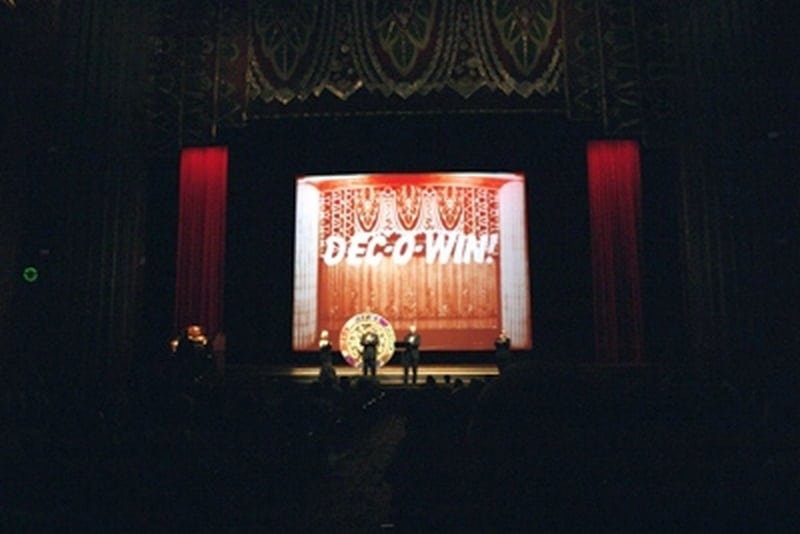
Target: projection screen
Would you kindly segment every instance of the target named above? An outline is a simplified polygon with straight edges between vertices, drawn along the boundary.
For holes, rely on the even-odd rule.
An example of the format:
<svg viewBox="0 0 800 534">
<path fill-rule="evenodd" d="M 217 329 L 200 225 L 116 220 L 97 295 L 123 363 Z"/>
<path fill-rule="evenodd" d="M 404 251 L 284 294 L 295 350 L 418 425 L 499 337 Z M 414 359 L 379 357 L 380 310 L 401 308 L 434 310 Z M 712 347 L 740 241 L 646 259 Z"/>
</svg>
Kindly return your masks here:
<svg viewBox="0 0 800 534">
<path fill-rule="evenodd" d="M 427 172 L 300 176 L 296 182 L 296 212 L 292 346 L 295 351 L 316 351 L 320 330 L 328 330 L 335 350 L 339 350 L 340 334 L 358 317 L 373 317 L 388 323 L 400 338 L 413 323 L 422 336 L 424 350 L 453 351 L 491 350 L 499 329 L 504 328 L 512 340 L 512 349 L 529 349 L 532 345 L 532 321 L 527 229 L 525 181 L 523 174 L 502 172 Z"/>
</svg>

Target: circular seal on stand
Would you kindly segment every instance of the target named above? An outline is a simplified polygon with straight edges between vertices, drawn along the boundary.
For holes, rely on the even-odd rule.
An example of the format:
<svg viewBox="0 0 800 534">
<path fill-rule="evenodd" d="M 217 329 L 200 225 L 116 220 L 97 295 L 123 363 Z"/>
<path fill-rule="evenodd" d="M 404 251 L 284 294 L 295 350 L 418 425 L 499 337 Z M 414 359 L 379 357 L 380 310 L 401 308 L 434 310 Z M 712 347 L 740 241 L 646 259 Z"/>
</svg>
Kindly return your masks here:
<svg viewBox="0 0 800 534">
<path fill-rule="evenodd" d="M 364 312 L 355 315 L 346 321 L 340 332 L 339 344 L 342 356 L 347 363 L 354 367 L 362 367 L 362 350 L 361 339 L 364 334 L 371 331 L 378 336 L 378 342 L 376 360 L 376 365 L 380 367 L 388 363 L 394 354 L 396 337 L 394 329 L 386 318 L 376 313 Z"/>
</svg>

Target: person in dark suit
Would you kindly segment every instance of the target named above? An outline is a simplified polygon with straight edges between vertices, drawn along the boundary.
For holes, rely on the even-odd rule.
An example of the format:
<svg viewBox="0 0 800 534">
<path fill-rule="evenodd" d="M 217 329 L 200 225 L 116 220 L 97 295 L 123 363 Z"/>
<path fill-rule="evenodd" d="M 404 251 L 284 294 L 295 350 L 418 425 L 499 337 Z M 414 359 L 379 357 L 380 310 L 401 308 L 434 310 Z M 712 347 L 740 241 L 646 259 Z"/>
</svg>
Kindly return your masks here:
<svg viewBox="0 0 800 534">
<path fill-rule="evenodd" d="M 409 372 L 411 372 L 411 379 L 413 384 L 417 384 L 417 375 L 420 358 L 420 354 L 419 349 L 421 341 L 421 336 L 417 333 L 416 326 L 412 324 L 409 328 L 409 331 L 404 338 L 403 344 L 405 349 L 402 355 L 402 361 L 404 372 L 403 384 L 408 384 L 409 378 Z"/>
<path fill-rule="evenodd" d="M 329 338 L 329 332 L 326 330 L 322 330 L 320 334 L 319 344 L 320 368 L 320 372 L 319 379 L 321 383 L 325 383 L 335 381 L 336 373 L 332 361 L 332 354 L 333 348 Z"/>
<path fill-rule="evenodd" d="M 368 331 L 361 337 L 362 353 L 362 359 L 363 375 L 365 376 L 369 375 L 376 376 L 377 360 L 377 351 L 379 340 L 377 335 L 373 331 Z"/>
<path fill-rule="evenodd" d="M 503 327 L 494 342 L 495 348 L 495 352 L 498 369 L 501 373 L 506 369 L 510 362 L 511 356 L 510 349 L 511 341 Z"/>
<path fill-rule="evenodd" d="M 187 380 L 196 383 L 212 379 L 214 374 L 213 348 L 200 325 L 190 325 L 185 330 L 183 334 L 178 340 L 175 353 L 181 380 Z"/>
</svg>

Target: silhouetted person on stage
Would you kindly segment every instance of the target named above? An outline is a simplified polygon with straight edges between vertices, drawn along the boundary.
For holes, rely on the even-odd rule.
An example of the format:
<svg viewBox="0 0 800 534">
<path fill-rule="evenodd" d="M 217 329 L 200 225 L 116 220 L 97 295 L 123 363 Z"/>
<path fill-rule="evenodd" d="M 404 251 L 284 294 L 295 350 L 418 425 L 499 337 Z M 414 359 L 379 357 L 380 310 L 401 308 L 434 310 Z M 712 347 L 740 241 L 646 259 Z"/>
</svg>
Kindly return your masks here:
<svg viewBox="0 0 800 534">
<path fill-rule="evenodd" d="M 500 332 L 494 343 L 495 345 L 495 353 L 499 372 L 503 372 L 509 365 L 511 357 L 510 349 L 511 341 L 507 335 L 504 327 Z"/>
<path fill-rule="evenodd" d="M 178 340 L 175 352 L 175 356 L 179 375 L 178 379 L 182 382 L 185 380 L 196 383 L 213 378 L 215 367 L 213 357 L 213 347 L 199 325 L 189 325 Z"/>
<path fill-rule="evenodd" d="M 332 363 L 332 345 L 329 339 L 329 334 L 327 330 L 322 330 L 320 336 L 319 345 L 320 365 L 321 365 L 319 378 L 321 383 L 326 383 L 335 381 L 336 377 L 336 373 Z"/>
<path fill-rule="evenodd" d="M 409 371 L 411 371 L 413 384 L 417 384 L 417 375 L 420 358 L 419 348 L 421 341 L 421 336 L 417 333 L 415 325 L 411 325 L 408 332 L 403 341 L 405 350 L 402 354 L 402 361 L 404 372 L 403 383 L 408 385 L 409 375 Z"/>
<path fill-rule="evenodd" d="M 376 376 L 377 362 L 377 349 L 379 341 L 378 336 L 370 331 L 364 334 L 361 339 L 361 344 L 363 348 L 362 356 L 363 374 L 365 376 Z"/>
</svg>

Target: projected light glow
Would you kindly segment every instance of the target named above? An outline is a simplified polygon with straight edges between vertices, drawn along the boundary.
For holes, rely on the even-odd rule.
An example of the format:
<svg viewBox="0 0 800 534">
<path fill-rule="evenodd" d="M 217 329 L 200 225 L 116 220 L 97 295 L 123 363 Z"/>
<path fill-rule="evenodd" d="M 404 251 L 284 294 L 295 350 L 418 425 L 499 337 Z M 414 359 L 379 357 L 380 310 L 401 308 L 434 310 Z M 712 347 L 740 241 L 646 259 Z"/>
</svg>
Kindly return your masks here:
<svg viewBox="0 0 800 534">
<path fill-rule="evenodd" d="M 328 329 L 333 340 L 338 340 L 340 330 L 354 314 L 370 312 L 387 317 L 400 336 L 413 323 L 423 336 L 423 350 L 490 350 L 499 329 L 504 327 L 510 335 L 513 348 L 530 348 L 532 341 L 524 176 L 513 173 L 451 173 L 375 174 L 304 176 L 297 179 L 293 329 L 293 350 L 315 350 L 319 330 Z"/>
</svg>

